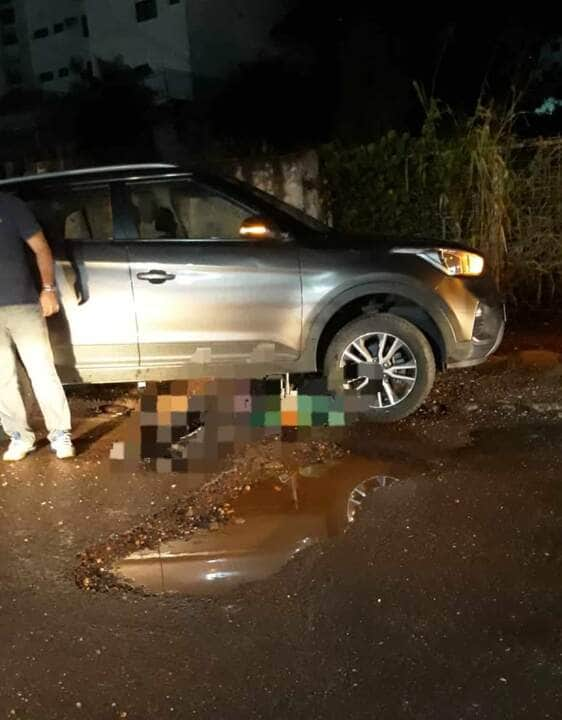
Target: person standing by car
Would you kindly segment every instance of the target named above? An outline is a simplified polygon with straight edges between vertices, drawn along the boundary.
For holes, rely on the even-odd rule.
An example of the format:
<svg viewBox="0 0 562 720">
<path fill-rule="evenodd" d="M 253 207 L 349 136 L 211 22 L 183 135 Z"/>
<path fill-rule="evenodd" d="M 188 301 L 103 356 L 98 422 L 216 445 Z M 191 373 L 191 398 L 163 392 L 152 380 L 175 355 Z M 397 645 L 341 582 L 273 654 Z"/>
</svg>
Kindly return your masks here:
<svg viewBox="0 0 562 720">
<path fill-rule="evenodd" d="M 0 423 L 11 441 L 3 456 L 4 461 L 20 461 L 35 449 L 35 436 L 29 426 L 24 403 L 19 390 L 15 349 L 19 355 L 29 376 L 47 427 L 51 449 L 61 459 L 73 457 L 75 453 L 70 434 L 71 422 L 69 405 L 56 370 L 45 319 L 57 313 L 60 309 L 55 285 L 54 262 L 51 251 L 39 224 L 24 202 L 12 195 L 0 192 Z M 37 293 L 25 251 L 25 242 L 33 252 L 42 283 L 41 292 Z"/>
</svg>

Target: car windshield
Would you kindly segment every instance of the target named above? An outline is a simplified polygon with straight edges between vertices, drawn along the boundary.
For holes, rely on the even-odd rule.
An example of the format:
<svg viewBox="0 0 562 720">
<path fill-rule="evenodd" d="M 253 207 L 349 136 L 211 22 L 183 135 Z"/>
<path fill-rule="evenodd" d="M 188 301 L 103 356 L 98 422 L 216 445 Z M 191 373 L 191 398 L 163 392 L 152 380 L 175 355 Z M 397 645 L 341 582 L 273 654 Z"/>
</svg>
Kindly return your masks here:
<svg viewBox="0 0 562 720">
<path fill-rule="evenodd" d="M 274 206 L 277 210 L 290 216 L 295 220 L 305 225 L 316 232 L 328 233 L 332 230 L 329 226 L 308 214 L 270 194 L 250 184 L 233 177 L 227 177 L 226 180 L 233 185 L 237 186 L 253 196 Z"/>
</svg>

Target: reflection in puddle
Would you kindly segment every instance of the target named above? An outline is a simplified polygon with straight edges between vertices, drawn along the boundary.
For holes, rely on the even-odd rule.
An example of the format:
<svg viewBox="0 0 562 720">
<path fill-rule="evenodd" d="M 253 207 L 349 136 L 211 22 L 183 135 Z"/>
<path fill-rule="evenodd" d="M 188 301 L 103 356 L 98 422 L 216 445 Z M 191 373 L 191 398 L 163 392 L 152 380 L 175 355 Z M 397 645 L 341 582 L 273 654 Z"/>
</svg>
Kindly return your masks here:
<svg viewBox="0 0 562 720">
<path fill-rule="evenodd" d="M 302 468 L 298 477 L 284 484 L 280 482 L 265 482 L 255 486 L 233 503 L 234 513 L 229 523 L 214 530 L 197 530 L 189 539 L 163 543 L 155 550 L 138 551 L 118 562 L 113 569 L 123 579 L 150 592 L 177 592 L 193 595 L 208 595 L 226 592 L 239 585 L 269 577 L 278 571 L 293 557 L 307 547 L 340 533 L 353 521 L 365 500 L 375 490 L 389 485 L 396 480 L 385 474 L 388 469 L 383 463 L 360 458 L 349 458 L 345 460 Z"/>
</svg>

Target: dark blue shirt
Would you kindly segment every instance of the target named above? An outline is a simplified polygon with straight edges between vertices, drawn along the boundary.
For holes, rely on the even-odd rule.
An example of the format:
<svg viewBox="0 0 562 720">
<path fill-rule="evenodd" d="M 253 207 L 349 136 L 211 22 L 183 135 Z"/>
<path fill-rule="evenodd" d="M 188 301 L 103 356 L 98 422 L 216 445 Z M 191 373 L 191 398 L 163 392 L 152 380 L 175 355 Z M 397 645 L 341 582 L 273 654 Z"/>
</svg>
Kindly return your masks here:
<svg viewBox="0 0 562 720">
<path fill-rule="evenodd" d="M 0 193 L 0 306 L 38 303 L 38 296 L 26 251 L 25 242 L 36 233 L 41 231 L 41 227 L 32 213 L 23 201 L 16 197 L 5 193 Z"/>
</svg>

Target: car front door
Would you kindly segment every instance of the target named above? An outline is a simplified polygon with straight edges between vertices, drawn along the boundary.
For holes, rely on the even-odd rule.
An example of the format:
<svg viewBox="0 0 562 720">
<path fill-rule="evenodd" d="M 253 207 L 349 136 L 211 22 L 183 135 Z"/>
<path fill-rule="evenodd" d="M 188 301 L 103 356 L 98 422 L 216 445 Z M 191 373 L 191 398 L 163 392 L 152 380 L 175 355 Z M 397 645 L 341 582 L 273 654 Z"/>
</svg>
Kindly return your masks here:
<svg viewBox="0 0 562 720">
<path fill-rule="evenodd" d="M 56 185 L 32 192 L 25 199 L 37 217 L 52 248 L 56 264 L 56 280 L 61 302 L 61 312 L 48 320 L 49 330 L 57 367 L 64 382 L 89 382 L 133 380 L 138 370 L 139 360 L 137 330 L 127 252 L 125 245 L 114 242 L 114 217 L 111 186 L 99 183 L 94 185 Z"/>
<path fill-rule="evenodd" d="M 137 320 L 141 364 L 142 368 L 168 368 L 170 377 L 174 369 L 186 365 L 256 363 L 271 361 L 284 366 L 290 364 L 300 353 L 302 307 L 298 250 L 292 242 L 247 240 L 240 235 L 240 224 L 253 214 L 253 209 L 213 188 L 187 179 L 179 180 L 131 182 L 127 187 L 133 237 L 128 244 Z"/>
</svg>

